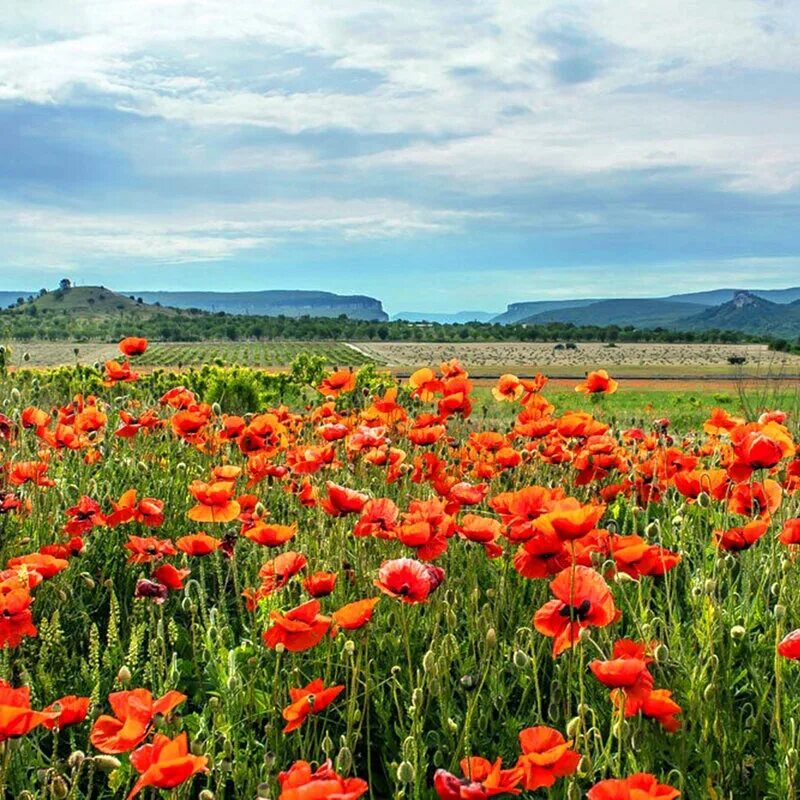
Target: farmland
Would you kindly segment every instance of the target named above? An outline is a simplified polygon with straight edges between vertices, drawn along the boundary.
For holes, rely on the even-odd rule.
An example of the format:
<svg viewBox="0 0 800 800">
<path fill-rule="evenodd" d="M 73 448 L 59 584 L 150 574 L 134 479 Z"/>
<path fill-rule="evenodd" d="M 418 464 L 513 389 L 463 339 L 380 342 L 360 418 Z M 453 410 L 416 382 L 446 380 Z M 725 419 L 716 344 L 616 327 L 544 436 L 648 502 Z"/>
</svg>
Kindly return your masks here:
<svg viewBox="0 0 800 800">
<path fill-rule="evenodd" d="M 397 380 L 385 370 L 332 369 L 312 360 L 290 373 L 272 374 L 233 363 L 233 358 L 290 361 L 288 344 L 199 345 L 206 361 L 195 366 L 191 348 L 130 341 L 91 356 L 110 364 L 12 370 L 0 380 L 2 472 L 0 608 L 0 782 L 10 797 L 94 800 L 116 797 L 226 798 L 446 800 L 511 796 L 597 799 L 698 797 L 784 800 L 797 794 L 799 734 L 793 717 L 800 680 L 799 626 L 800 460 L 795 450 L 799 401 L 795 385 L 777 382 L 742 395 L 730 388 L 657 392 L 594 371 L 582 382 L 504 379 L 477 382 L 454 360 Z M 337 365 L 369 360 L 349 346 L 333 344 L 311 348 Z M 147 369 L 172 358 L 181 371 Z M 686 366 L 704 367 L 701 353 L 692 353 Z"/>
</svg>

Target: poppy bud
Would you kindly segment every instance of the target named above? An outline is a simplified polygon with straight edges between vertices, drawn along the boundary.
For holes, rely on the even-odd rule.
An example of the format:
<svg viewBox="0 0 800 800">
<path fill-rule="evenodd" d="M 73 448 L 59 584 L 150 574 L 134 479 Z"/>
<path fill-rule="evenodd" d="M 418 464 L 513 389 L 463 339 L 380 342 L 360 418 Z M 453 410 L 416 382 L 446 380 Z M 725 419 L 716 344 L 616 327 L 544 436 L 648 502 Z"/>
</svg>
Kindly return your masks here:
<svg viewBox="0 0 800 800">
<path fill-rule="evenodd" d="M 653 654 L 655 662 L 659 664 L 665 664 L 669 657 L 669 651 L 667 646 L 661 643 L 655 650 Z"/>
<path fill-rule="evenodd" d="M 658 519 L 649 522 L 645 528 L 645 534 L 648 536 L 660 533 L 660 523 Z"/>
<path fill-rule="evenodd" d="M 215 416 L 219 416 L 222 414 L 222 410 L 220 405 L 217 401 L 212 404 L 212 412 Z"/>
<path fill-rule="evenodd" d="M 88 589 L 94 589 L 96 584 L 94 580 L 89 573 L 85 572 L 81 572 L 79 576 L 81 580 Z"/>
<path fill-rule="evenodd" d="M 703 692 L 703 696 L 705 701 L 710 702 L 714 695 L 716 690 L 714 684 L 710 683 L 706 685 L 706 686 Z"/>
<path fill-rule="evenodd" d="M 709 508 L 711 504 L 711 500 L 709 494 L 704 491 L 699 493 L 696 499 L 696 502 L 699 507 L 704 509 Z"/>
<path fill-rule="evenodd" d="M 620 585 L 626 583 L 631 583 L 636 581 L 632 576 L 627 573 L 623 572 L 617 572 L 613 578 L 614 583 Z"/>
<path fill-rule="evenodd" d="M 422 661 L 423 670 L 426 674 L 430 674 L 434 672 L 435 668 L 435 663 L 436 659 L 434 654 L 432 650 L 428 650 L 425 654 Z"/>
<path fill-rule="evenodd" d="M 485 640 L 487 649 L 492 649 L 496 646 L 497 642 L 497 635 L 495 629 L 491 626 L 486 633 Z"/>
<path fill-rule="evenodd" d="M 671 522 L 672 526 L 678 528 L 682 526 L 684 520 L 681 515 L 677 514 L 672 518 Z"/>
<path fill-rule="evenodd" d="M 451 718 L 447 718 L 447 724 L 448 728 L 452 734 L 458 733 L 460 729 L 458 724 Z"/>
<path fill-rule="evenodd" d="M 395 676 L 401 672 L 401 667 L 398 665 L 393 665 L 391 668 L 390 672 L 392 676 Z"/>
<path fill-rule="evenodd" d="M 417 687 L 412 691 L 412 707 L 418 709 L 422 705 L 423 701 L 423 693 L 421 688 Z"/>
<path fill-rule="evenodd" d="M 130 671 L 124 664 L 119 670 L 116 677 L 116 681 L 120 684 L 125 685 L 130 682 L 132 676 Z"/>
<path fill-rule="evenodd" d="M 467 674 L 460 678 L 460 683 L 463 689 L 467 691 L 472 691 L 475 687 L 475 678 L 471 675 Z"/>
<path fill-rule="evenodd" d="M 327 759 L 330 752 L 333 748 L 334 744 L 330 736 L 326 730 L 325 736 L 321 743 L 321 747 Z"/>
<path fill-rule="evenodd" d="M 344 650 L 346 654 L 352 656 L 355 650 L 355 642 L 351 640 L 346 640 L 344 644 Z"/>
<path fill-rule="evenodd" d="M 585 755 L 580 759 L 577 770 L 579 775 L 584 776 L 591 774 L 593 768 L 592 761 L 590 756 Z"/>
<path fill-rule="evenodd" d="M 711 594 L 715 591 L 716 587 L 716 581 L 712 579 L 707 579 L 704 584 L 704 590 L 706 594 Z"/>
<path fill-rule="evenodd" d="M 233 745 L 229 739 L 225 739 L 223 742 L 223 746 L 222 750 L 224 758 L 231 758 L 233 755 Z"/>
<path fill-rule="evenodd" d="M 567 738 L 574 739 L 580 731 L 582 721 L 580 717 L 576 716 L 569 720 L 567 724 L 566 728 Z"/>
<path fill-rule="evenodd" d="M 743 638 L 746 634 L 746 628 L 740 625 L 734 625 L 730 630 L 730 634 L 733 639 L 739 639 Z"/>
<path fill-rule="evenodd" d="M 786 606 L 780 603 L 777 603 L 774 608 L 774 615 L 777 620 L 781 620 L 785 619 L 787 611 Z"/>
<path fill-rule="evenodd" d="M 67 797 L 69 791 L 69 787 L 64 778 L 57 774 L 50 783 L 50 789 L 52 796 L 58 800 L 62 800 Z"/>
<path fill-rule="evenodd" d="M 92 757 L 92 761 L 97 768 L 104 773 L 109 773 L 117 769 L 121 766 L 121 761 L 114 756 L 102 754 L 103 755 L 97 755 Z"/>
<path fill-rule="evenodd" d="M 76 771 L 80 769 L 86 757 L 84 752 L 79 750 L 74 750 L 68 758 L 67 763 L 71 770 Z"/>
<path fill-rule="evenodd" d="M 338 754 L 336 760 L 336 771 L 347 774 L 350 770 L 352 765 L 352 755 L 350 750 L 347 746 L 342 746 Z"/>
<path fill-rule="evenodd" d="M 567 800 L 580 800 L 581 792 L 578 786 L 573 782 L 568 785 L 567 794 Z"/>
<path fill-rule="evenodd" d="M 413 766 L 410 762 L 403 760 L 397 768 L 397 779 L 399 783 L 404 783 L 408 784 L 413 782 L 415 778 L 415 770 Z"/>
<path fill-rule="evenodd" d="M 280 642 L 278 642 L 275 647 L 274 650 L 277 654 L 281 654 L 286 651 L 285 650 L 286 648 L 284 643 Z"/>
<path fill-rule="evenodd" d="M 205 789 L 200 792 L 198 796 L 198 800 L 214 800 L 215 797 L 213 792 L 207 789 Z M 261 795 L 258 796 L 261 797 Z"/>
<path fill-rule="evenodd" d="M 258 800 L 270 800 L 270 788 L 269 783 L 263 782 L 258 785 L 257 790 L 257 796 Z"/>
<path fill-rule="evenodd" d="M 780 588 L 781 588 L 779 583 L 776 582 L 772 584 L 770 588 L 770 592 L 774 597 L 778 597 L 780 593 Z"/>
<path fill-rule="evenodd" d="M 514 666 L 518 669 L 526 669 L 530 662 L 530 658 L 527 654 L 520 650 L 516 650 L 513 655 L 513 662 Z"/>
</svg>

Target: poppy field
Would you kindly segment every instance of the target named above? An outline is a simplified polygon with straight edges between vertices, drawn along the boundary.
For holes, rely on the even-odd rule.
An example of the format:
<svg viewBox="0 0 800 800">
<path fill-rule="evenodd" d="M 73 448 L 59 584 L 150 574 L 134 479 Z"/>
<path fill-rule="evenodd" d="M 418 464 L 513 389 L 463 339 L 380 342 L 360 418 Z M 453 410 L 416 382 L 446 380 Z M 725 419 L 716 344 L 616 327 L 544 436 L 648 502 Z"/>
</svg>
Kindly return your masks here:
<svg viewBox="0 0 800 800">
<path fill-rule="evenodd" d="M 260 798 L 264 800 L 476 800 L 497 797 L 605 800 L 787 798 L 797 796 L 800 745 L 796 710 L 800 687 L 800 453 L 796 453 L 797 398 L 787 406 L 710 404 L 679 424 L 654 404 L 622 415 L 626 386 L 603 370 L 592 371 L 569 393 L 551 394 L 546 377 L 503 375 L 482 395 L 458 359 L 419 369 L 402 381 L 370 368 L 326 370 L 313 360 L 281 377 L 219 367 L 184 373 L 138 371 L 149 342 L 130 336 L 101 368 L 17 369 L 0 378 L 0 787 L 13 798 Z"/>
</svg>

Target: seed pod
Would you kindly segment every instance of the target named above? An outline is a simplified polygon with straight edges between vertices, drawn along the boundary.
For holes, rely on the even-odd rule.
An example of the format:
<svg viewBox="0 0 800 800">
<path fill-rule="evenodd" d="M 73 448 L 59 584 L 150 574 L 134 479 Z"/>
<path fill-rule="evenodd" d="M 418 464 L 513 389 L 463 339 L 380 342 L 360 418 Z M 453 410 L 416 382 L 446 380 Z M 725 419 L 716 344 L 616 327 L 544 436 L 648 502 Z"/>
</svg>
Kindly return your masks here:
<svg viewBox="0 0 800 800">
<path fill-rule="evenodd" d="M 785 605 L 779 603 L 774 606 L 774 615 L 777 620 L 781 620 L 785 619 L 787 613 L 787 609 Z"/>
<path fill-rule="evenodd" d="M 127 666 L 123 665 L 119 670 L 116 677 L 116 681 L 123 686 L 128 684 L 132 677 L 131 673 Z"/>
<path fill-rule="evenodd" d="M 485 641 L 487 649 L 491 650 L 496 646 L 497 642 L 497 635 L 495 630 L 492 626 L 486 631 Z"/>
<path fill-rule="evenodd" d="M 269 783 L 263 782 L 258 785 L 257 790 L 257 796 L 258 800 L 270 800 L 270 788 Z"/>
<path fill-rule="evenodd" d="M 436 659 L 435 655 L 432 650 L 428 650 L 424 655 L 422 661 L 423 670 L 426 674 L 430 674 L 434 673 L 436 664 Z"/>
<path fill-rule="evenodd" d="M 730 634 L 733 639 L 739 639 L 743 638 L 746 634 L 746 630 L 744 626 L 740 625 L 734 625 L 730 630 Z"/>
<path fill-rule="evenodd" d="M 92 757 L 92 761 L 99 770 L 104 773 L 109 773 L 117 769 L 121 766 L 121 761 L 115 757 L 110 755 L 101 754 Z"/>
<path fill-rule="evenodd" d="M 580 730 L 582 720 L 578 715 L 569 720 L 566 727 L 567 738 L 573 739 L 576 737 Z"/>
<path fill-rule="evenodd" d="M 520 650 L 516 650 L 514 653 L 512 658 L 514 666 L 518 669 L 523 669 L 527 668 L 530 662 L 530 658 L 527 654 Z"/>
<path fill-rule="evenodd" d="M 352 754 L 349 748 L 343 745 L 339 751 L 336 760 L 336 768 L 337 772 L 347 773 L 350 771 L 352 764 Z"/>
<path fill-rule="evenodd" d="M 413 765 L 409 761 L 403 760 L 397 768 L 397 779 L 399 783 L 408 784 L 412 783 L 415 778 L 415 770 Z"/>
<path fill-rule="evenodd" d="M 659 664 L 663 664 L 666 663 L 669 657 L 669 650 L 667 646 L 661 643 L 655 650 L 653 654 L 655 662 Z"/>
</svg>

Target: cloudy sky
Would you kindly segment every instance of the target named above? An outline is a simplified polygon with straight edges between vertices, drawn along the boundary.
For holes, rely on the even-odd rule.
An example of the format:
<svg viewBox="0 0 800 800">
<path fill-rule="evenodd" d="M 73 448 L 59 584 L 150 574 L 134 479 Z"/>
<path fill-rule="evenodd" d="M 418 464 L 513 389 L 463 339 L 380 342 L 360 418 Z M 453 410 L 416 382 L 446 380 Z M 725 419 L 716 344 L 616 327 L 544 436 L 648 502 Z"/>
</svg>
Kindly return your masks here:
<svg viewBox="0 0 800 800">
<path fill-rule="evenodd" d="M 643 296 L 722 286 L 775 287 L 800 284 L 800 14 L 795 0 L 604 0 L 507 2 L 354 0 L 326 3 L 298 0 L 0 0 L 0 289 L 34 289 L 55 284 L 62 275 L 123 290 L 309 288 L 377 295 L 388 310 L 502 309 L 511 301 L 570 296 Z"/>
</svg>

